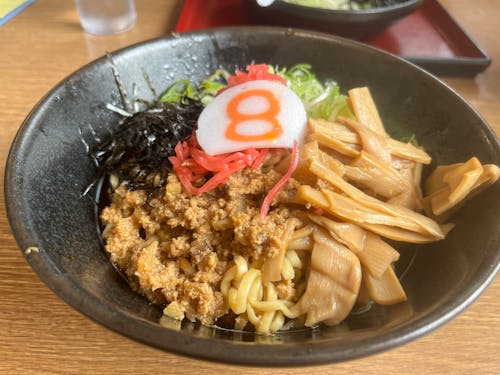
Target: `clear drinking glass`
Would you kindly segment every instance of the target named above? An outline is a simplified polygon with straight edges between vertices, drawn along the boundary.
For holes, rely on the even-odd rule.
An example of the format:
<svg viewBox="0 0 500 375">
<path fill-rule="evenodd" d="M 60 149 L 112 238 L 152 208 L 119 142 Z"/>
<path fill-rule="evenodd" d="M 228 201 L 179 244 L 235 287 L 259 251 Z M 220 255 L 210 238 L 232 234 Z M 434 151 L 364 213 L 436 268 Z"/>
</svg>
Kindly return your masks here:
<svg viewBox="0 0 500 375">
<path fill-rule="evenodd" d="M 118 33 L 129 30 L 135 24 L 136 14 L 134 0 L 76 0 L 76 4 L 82 26 L 85 31 L 92 34 L 97 34 L 101 35 Z"/>
</svg>

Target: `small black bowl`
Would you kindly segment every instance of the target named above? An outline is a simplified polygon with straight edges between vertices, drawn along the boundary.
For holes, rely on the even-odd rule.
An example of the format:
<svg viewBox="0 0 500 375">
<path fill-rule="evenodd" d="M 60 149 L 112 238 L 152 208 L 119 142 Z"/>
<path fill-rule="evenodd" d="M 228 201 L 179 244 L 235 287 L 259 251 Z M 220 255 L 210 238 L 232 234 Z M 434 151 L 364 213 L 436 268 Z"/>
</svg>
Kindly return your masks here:
<svg viewBox="0 0 500 375">
<path fill-rule="evenodd" d="M 282 0 L 278 0 L 268 7 L 260 7 L 255 0 L 245 0 L 245 8 L 253 22 L 260 24 L 294 27 L 321 31 L 354 39 L 360 39 L 380 32 L 392 23 L 409 14 L 419 7 L 423 0 L 399 0 L 393 5 L 369 9 L 351 10 L 334 10 L 310 7 L 288 3 Z"/>
<path fill-rule="evenodd" d="M 14 141 L 8 158 L 5 179 L 5 195 L 7 211 L 13 233 L 27 261 L 44 282 L 58 295 L 77 310 L 114 331 L 156 347 L 194 357 L 241 364 L 279 366 L 307 365 L 347 360 L 385 350 L 412 340 L 436 328 L 459 313 L 475 299 L 493 279 L 500 266 L 499 239 L 500 190 L 498 183 L 468 203 L 453 220 L 457 226 L 444 241 L 428 245 L 399 247 L 403 258 L 396 265 L 409 299 L 407 303 L 389 307 L 378 306 L 363 314 L 351 316 L 339 326 L 308 329 L 266 337 L 185 322 L 181 324 L 163 316 L 161 307 L 153 305 L 133 291 L 109 261 L 100 241 L 96 219 L 95 189 L 86 196 L 81 195 L 96 176 L 96 170 L 86 150 L 100 138 L 106 137 L 120 117 L 105 108 L 105 103 L 120 105 L 121 99 L 109 61 L 103 57 L 82 68 L 61 82 L 42 99 L 24 121 Z M 497 137 L 475 110 L 446 85 L 421 69 L 396 57 L 353 41 L 314 32 L 276 28 L 230 28 L 177 35 L 145 42 L 113 53 L 114 59 L 128 90 L 136 83 L 139 97 L 151 100 L 153 95 L 143 77 L 144 68 L 159 92 L 176 80 L 187 78 L 199 82 L 220 66 L 232 70 L 243 67 L 253 61 L 285 66 L 309 62 L 320 79 L 335 79 L 343 90 L 365 85 L 370 87 L 388 132 L 397 138 L 414 134 L 438 164 L 463 161 L 475 155 L 484 163 L 500 163 L 500 146 Z"/>
</svg>

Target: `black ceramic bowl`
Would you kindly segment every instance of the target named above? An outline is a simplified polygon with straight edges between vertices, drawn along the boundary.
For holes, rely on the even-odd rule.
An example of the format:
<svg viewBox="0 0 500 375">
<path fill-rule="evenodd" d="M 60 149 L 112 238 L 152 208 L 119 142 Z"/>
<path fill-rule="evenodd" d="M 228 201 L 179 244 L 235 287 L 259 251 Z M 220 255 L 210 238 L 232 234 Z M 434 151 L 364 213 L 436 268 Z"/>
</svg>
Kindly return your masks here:
<svg viewBox="0 0 500 375">
<path fill-rule="evenodd" d="M 98 236 L 95 205 L 90 196 L 82 197 L 82 193 L 97 173 L 84 145 L 95 143 L 93 132 L 102 139 L 120 118 L 105 108 L 104 103 L 121 104 L 121 99 L 108 60 L 102 58 L 73 73 L 46 95 L 27 117 L 15 139 L 8 160 L 5 178 L 5 197 L 11 227 L 25 258 L 46 284 L 66 302 L 87 316 L 117 332 L 156 347 L 199 358 L 250 365 L 305 365 L 346 360 L 381 351 L 407 342 L 439 326 L 460 312 L 478 296 L 495 276 L 500 262 L 498 221 L 500 205 L 498 184 L 474 199 L 453 219 L 457 226 L 444 241 L 428 245 L 401 248 L 402 257 L 397 269 L 409 298 L 408 303 L 387 307 L 376 307 L 364 314 L 353 316 L 337 327 L 309 329 L 266 337 L 202 326 L 185 322 L 181 326 L 169 319 L 161 320 L 162 308 L 150 304 L 133 291 L 110 263 Z M 114 53 L 114 59 L 128 90 L 136 82 L 140 98 L 152 99 L 152 94 L 144 81 L 142 69 L 146 69 L 158 92 L 183 77 L 199 82 L 219 66 L 232 70 L 254 61 L 284 66 L 308 62 L 321 79 L 336 79 L 343 90 L 362 85 L 370 86 L 388 131 L 396 138 L 414 133 L 437 163 L 460 162 L 476 154 L 482 162 L 500 164 L 500 147 L 496 136 L 476 111 L 446 85 L 422 70 L 398 58 L 355 42 L 314 32 L 267 28 L 234 28 L 199 32 L 149 41 Z"/>
<path fill-rule="evenodd" d="M 317 30 L 355 39 L 360 39 L 380 32 L 391 24 L 412 12 L 420 6 L 423 0 L 399 0 L 393 5 L 369 9 L 353 10 L 336 10 L 317 8 L 288 3 L 281 0 L 276 0 L 270 7 L 260 7 L 255 0 L 245 0 L 246 10 L 254 23 L 293 27 Z"/>
</svg>

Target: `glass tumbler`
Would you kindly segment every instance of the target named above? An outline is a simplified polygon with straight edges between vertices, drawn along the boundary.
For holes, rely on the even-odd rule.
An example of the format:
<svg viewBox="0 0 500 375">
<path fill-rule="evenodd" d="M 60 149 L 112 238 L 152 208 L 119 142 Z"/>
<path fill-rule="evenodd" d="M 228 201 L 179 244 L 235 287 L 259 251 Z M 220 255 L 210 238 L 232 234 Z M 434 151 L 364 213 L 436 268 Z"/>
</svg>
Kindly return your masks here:
<svg viewBox="0 0 500 375">
<path fill-rule="evenodd" d="M 118 33 L 129 30 L 135 24 L 136 14 L 134 0 L 76 0 L 76 4 L 79 15 L 81 24 L 84 30 L 89 33 L 101 35 Z"/>
</svg>

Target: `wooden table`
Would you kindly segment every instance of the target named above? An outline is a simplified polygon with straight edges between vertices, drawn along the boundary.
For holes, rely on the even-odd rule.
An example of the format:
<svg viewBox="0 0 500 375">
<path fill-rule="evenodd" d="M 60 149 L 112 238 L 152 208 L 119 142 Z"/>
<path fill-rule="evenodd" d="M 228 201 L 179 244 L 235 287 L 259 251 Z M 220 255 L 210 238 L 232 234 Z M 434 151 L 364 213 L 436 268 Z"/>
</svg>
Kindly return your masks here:
<svg viewBox="0 0 500 375">
<path fill-rule="evenodd" d="M 458 317 L 438 330 L 414 342 L 384 353 L 346 363 L 295 369 L 256 369 L 214 364 L 166 353 L 140 344 L 114 333 L 82 316 L 63 302 L 44 285 L 24 260 L 11 234 L 7 221 L 2 195 L 0 202 L 0 373 L 11 374 L 19 373 L 104 374 L 133 372 L 158 374 L 173 373 L 197 374 L 235 371 L 241 374 L 278 374 L 371 373 L 375 374 L 398 373 L 440 374 L 445 373 L 500 373 L 500 278 L 496 279 L 475 304 Z M 82 32 L 73 2 L 68 0 L 39 0 L 0 29 L 0 194 L 3 194 L 3 173 L 9 147 L 21 122 L 38 100 L 55 84 L 76 69 L 109 50 L 114 50 L 133 43 L 167 33 L 174 24 L 178 2 L 171 0 L 137 0 L 138 22 L 134 29 L 124 34 L 100 37 L 88 35 Z M 448 83 L 473 104 L 500 134 L 500 44 L 498 40 L 500 9 L 497 0 L 441 0 L 447 9 L 458 19 L 463 26 L 492 56 L 494 62 L 487 71 L 473 79 L 447 79 Z"/>
</svg>

